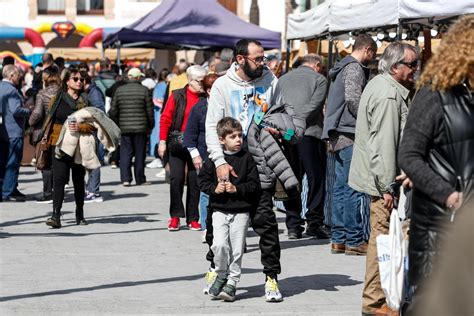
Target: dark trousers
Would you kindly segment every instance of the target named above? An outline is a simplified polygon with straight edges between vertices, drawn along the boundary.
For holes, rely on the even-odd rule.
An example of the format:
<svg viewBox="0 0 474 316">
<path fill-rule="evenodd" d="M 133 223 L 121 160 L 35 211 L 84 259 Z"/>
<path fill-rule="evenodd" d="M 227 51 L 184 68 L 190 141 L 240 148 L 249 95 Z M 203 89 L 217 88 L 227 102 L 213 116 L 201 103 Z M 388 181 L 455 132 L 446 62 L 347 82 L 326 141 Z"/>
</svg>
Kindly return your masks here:
<svg viewBox="0 0 474 316">
<path fill-rule="evenodd" d="M 43 191 L 43 195 L 45 198 L 52 197 L 53 185 L 53 173 L 52 169 L 48 169 L 50 170 L 44 170 L 42 171 Z"/>
<path fill-rule="evenodd" d="M 60 159 L 54 157 L 52 162 L 53 178 L 53 209 L 57 210 L 61 210 L 64 198 L 64 188 L 68 181 L 70 171 L 72 171 L 72 179 L 74 190 L 74 194 L 76 206 L 76 209 L 82 209 L 84 204 L 85 188 L 85 168 L 81 165 L 74 163 L 74 158 L 66 155 Z"/>
<path fill-rule="evenodd" d="M 12 196 L 18 193 L 18 188 L 17 190 L 20 165 L 23 154 L 23 148 L 24 138 L 10 138 L 8 142 L 7 153 L 7 159 L 5 163 L 3 178 L 2 192 L 3 200 Z"/>
<path fill-rule="evenodd" d="M 0 140 L 0 201 L 2 201 L 3 193 L 2 195 L 3 189 L 3 185 L 6 168 L 8 159 L 9 149 L 9 143 L 8 141 Z"/>
<path fill-rule="evenodd" d="M 307 224 L 307 230 L 314 229 L 323 225 L 324 219 L 325 184 L 326 168 L 326 147 L 324 142 L 314 137 L 308 136 L 304 136 L 301 142 L 290 148 L 291 152 L 289 155 L 291 164 L 298 179 L 302 179 L 304 173 L 306 173 L 308 182 L 307 208 L 308 210 L 305 215 Z M 299 196 L 284 203 L 286 211 L 286 225 L 288 230 L 297 230 L 302 232 L 304 229 L 304 221 L 301 217 L 301 200 Z"/>
<path fill-rule="evenodd" d="M 189 152 L 184 149 L 177 153 L 169 153 L 170 185 L 170 217 L 185 217 L 188 224 L 192 221 L 199 221 L 199 197 L 200 193 L 197 183 L 197 174 Z M 186 171 L 187 166 L 187 183 L 186 206 L 186 213 L 182 199 L 183 195 Z"/>
<path fill-rule="evenodd" d="M 132 158 L 135 157 L 134 164 L 134 175 L 136 184 L 139 185 L 147 181 L 146 179 L 144 171 L 146 155 L 146 142 L 147 138 L 145 133 L 141 134 L 121 134 L 120 159 L 120 172 L 121 182 L 132 182 L 132 175 L 131 170 L 132 162 Z"/>
<path fill-rule="evenodd" d="M 253 230 L 260 236 L 259 245 L 261 253 L 261 262 L 263 266 L 263 272 L 264 274 L 273 278 L 277 278 L 277 275 L 281 273 L 280 256 L 281 251 L 280 247 L 278 231 L 278 225 L 275 214 L 273 210 L 273 200 L 272 200 L 274 189 L 263 190 L 260 199 L 259 204 L 255 212 L 250 212 L 250 218 Z M 212 211 L 209 207 L 207 218 L 207 225 L 206 240 L 210 248 L 212 245 L 213 238 L 212 219 Z M 214 267 L 213 258 L 214 256 L 211 250 L 209 249 L 206 259 L 211 262 L 211 267 Z"/>
</svg>

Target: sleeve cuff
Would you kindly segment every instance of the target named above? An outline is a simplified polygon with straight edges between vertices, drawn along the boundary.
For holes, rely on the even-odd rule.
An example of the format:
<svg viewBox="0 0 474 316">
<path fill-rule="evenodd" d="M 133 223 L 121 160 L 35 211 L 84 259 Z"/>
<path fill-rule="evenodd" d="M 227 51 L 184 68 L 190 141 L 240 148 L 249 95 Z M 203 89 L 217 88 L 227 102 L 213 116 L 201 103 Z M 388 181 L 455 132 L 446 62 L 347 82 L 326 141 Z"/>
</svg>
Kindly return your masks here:
<svg viewBox="0 0 474 316">
<path fill-rule="evenodd" d="M 192 159 L 196 158 L 196 157 L 200 156 L 198 149 L 194 147 L 189 147 L 187 148 L 190 154 Z"/>
<path fill-rule="evenodd" d="M 227 164 L 226 160 L 223 157 L 218 159 L 214 162 L 216 167 L 216 168 L 222 165 Z"/>
</svg>

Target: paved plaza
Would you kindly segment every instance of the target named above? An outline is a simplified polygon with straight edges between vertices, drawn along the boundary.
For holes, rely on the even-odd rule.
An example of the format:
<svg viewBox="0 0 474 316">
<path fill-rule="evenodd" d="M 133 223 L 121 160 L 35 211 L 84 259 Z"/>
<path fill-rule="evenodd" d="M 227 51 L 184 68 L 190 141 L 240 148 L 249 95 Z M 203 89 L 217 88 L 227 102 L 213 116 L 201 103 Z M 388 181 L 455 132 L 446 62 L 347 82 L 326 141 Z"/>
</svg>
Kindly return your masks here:
<svg viewBox="0 0 474 316">
<path fill-rule="evenodd" d="M 360 315 L 365 257 L 330 255 L 328 240 L 305 239 L 287 240 L 283 213 L 277 213 L 280 229 L 282 272 L 278 280 L 284 296 L 284 303 L 268 303 L 264 301 L 263 276 L 257 235 L 250 229 L 248 236 L 248 250 L 243 259 L 243 275 L 237 291 L 237 300 L 233 303 L 212 301 L 202 293 L 205 272 L 208 267 L 205 257 L 207 245 L 201 243 L 201 233 L 184 229 L 177 232 L 167 232 L 169 185 L 155 178 L 156 169 L 146 169 L 147 176 L 153 185 L 122 187 L 119 180 L 119 169 L 102 168 L 102 191 L 105 203 L 85 204 L 85 214 L 89 226 L 75 226 L 73 190 L 67 190 L 62 219 L 63 229 L 51 229 L 44 224 L 52 209 L 52 204 L 36 204 L 34 197 L 42 188 L 41 174 L 30 167 L 21 167 L 19 189 L 31 198 L 25 203 L 0 203 L 0 314 L 5 315 L 35 315 L 170 314 L 307 315 Z"/>
</svg>

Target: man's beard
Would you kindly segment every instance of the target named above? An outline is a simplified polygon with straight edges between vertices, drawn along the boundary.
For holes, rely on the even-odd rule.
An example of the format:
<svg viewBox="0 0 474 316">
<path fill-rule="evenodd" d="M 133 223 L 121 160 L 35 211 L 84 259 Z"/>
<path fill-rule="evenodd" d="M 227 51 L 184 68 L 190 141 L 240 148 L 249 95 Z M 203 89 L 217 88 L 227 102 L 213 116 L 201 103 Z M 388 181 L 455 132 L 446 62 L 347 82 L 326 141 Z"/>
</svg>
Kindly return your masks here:
<svg viewBox="0 0 474 316">
<path fill-rule="evenodd" d="M 258 66 L 255 70 L 252 70 L 248 61 L 246 60 L 242 68 L 246 76 L 250 78 L 252 80 L 256 79 L 262 76 L 263 72 L 263 67 L 262 65 Z"/>
</svg>

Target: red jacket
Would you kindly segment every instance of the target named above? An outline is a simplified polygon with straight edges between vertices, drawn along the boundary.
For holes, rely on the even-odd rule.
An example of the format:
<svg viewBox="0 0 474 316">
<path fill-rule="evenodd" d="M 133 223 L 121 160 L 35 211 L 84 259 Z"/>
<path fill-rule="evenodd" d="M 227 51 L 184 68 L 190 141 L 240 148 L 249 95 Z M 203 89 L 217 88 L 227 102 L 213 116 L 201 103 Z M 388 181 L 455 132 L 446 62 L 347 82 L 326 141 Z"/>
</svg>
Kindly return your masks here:
<svg viewBox="0 0 474 316">
<path fill-rule="evenodd" d="M 167 140 L 168 136 L 172 124 L 175 105 L 174 94 L 172 93 L 169 98 L 160 119 L 160 129 L 159 140 Z M 183 123 L 181 127 L 181 131 L 184 132 L 186 128 L 188 118 L 190 113 L 193 106 L 198 102 L 201 95 L 200 93 L 193 93 L 187 86 L 186 93 L 186 105 Z"/>
</svg>

